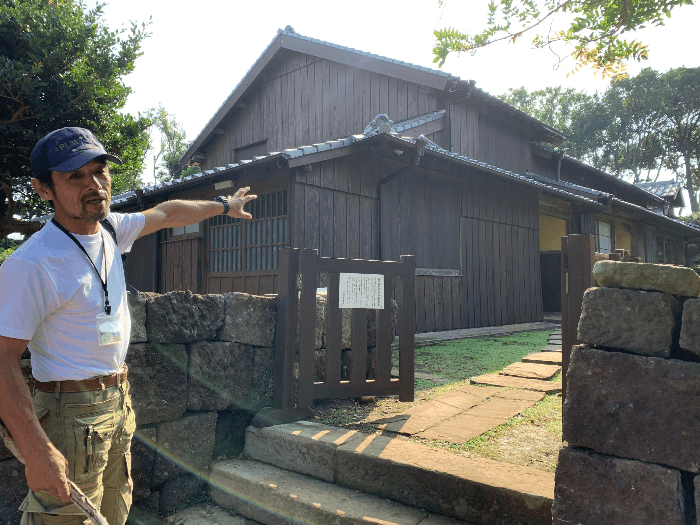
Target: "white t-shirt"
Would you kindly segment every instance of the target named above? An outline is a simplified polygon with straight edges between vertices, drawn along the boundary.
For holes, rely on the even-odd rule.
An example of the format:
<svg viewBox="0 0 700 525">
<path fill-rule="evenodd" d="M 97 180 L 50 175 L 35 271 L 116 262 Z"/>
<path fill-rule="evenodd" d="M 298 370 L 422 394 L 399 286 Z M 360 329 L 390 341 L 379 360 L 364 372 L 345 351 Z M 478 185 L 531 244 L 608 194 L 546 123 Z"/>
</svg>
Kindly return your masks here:
<svg viewBox="0 0 700 525">
<path fill-rule="evenodd" d="M 117 320 L 122 341 L 100 347 L 98 339 L 97 316 L 104 312 L 105 299 L 102 285 L 97 273 L 82 251 L 68 236 L 49 221 L 41 230 L 33 235 L 12 254 L 0 267 L 0 335 L 12 338 L 29 340 L 33 375 L 38 381 L 67 380 L 78 380 L 115 373 L 124 363 L 129 342 L 131 324 L 128 309 L 125 279 L 121 257 L 109 232 L 100 225 L 100 232 L 93 235 L 74 235 L 85 248 L 104 278 L 103 251 L 107 257 L 107 283 L 112 314 Z M 144 226 L 145 219 L 142 213 L 126 214 L 113 213 L 107 217 L 116 231 L 119 248 L 123 254 L 129 250 Z"/>
</svg>

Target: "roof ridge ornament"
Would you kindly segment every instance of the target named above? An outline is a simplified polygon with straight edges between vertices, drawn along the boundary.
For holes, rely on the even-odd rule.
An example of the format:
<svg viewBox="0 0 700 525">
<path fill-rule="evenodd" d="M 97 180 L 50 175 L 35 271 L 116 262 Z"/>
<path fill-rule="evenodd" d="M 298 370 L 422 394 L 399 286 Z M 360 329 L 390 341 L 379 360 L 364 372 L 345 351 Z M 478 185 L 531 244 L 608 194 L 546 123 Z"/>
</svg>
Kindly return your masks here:
<svg viewBox="0 0 700 525">
<path fill-rule="evenodd" d="M 364 135 L 369 136 L 380 134 L 390 133 L 392 127 L 394 123 L 386 114 L 379 114 L 371 121 L 364 131 Z"/>
</svg>

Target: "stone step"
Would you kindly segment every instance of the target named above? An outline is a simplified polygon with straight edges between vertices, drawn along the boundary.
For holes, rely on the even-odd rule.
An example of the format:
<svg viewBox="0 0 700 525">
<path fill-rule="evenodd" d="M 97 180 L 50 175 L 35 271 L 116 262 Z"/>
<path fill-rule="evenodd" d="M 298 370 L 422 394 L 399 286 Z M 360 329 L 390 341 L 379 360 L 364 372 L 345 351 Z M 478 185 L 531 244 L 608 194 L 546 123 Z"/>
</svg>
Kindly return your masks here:
<svg viewBox="0 0 700 525">
<path fill-rule="evenodd" d="M 289 471 L 251 459 L 239 458 L 214 463 L 210 475 L 210 496 L 215 503 L 266 525 L 316 525 L 343 524 L 364 525 L 368 523 L 411 525 L 465 524 L 463 522 L 432 516 L 429 512 L 308 476 Z"/>
<path fill-rule="evenodd" d="M 554 474 L 534 469 L 481 458 L 470 458 L 403 439 L 367 434 L 306 421 L 263 428 L 247 428 L 244 455 L 248 458 L 267 463 L 296 475 L 303 474 L 347 490 L 359 498 L 369 494 L 423 510 L 424 520 L 445 516 L 476 525 L 551 524 L 551 506 L 553 498 Z M 249 481 L 232 481 L 234 495 L 219 492 L 214 500 L 227 508 L 224 502 L 232 502 L 239 506 L 234 510 L 261 522 L 254 512 L 263 503 L 292 500 L 296 506 L 305 502 L 304 512 L 295 509 L 303 519 L 308 519 L 325 507 L 334 513 L 339 510 L 351 515 L 351 509 L 339 506 L 346 499 L 319 500 L 320 496 L 301 496 L 295 477 L 287 492 L 278 489 L 270 495 L 263 494 L 264 479 L 254 491 Z M 213 487 L 217 487 L 231 476 L 227 462 L 219 462 L 212 467 Z M 405 523 L 365 513 L 360 517 L 375 523 Z M 335 523 L 327 513 L 325 521 L 308 521 L 308 523 Z M 429 521 L 417 521 L 423 525 L 428 525 Z M 243 507 L 252 509 L 249 515 Z M 276 481 L 266 483 L 280 486 Z"/>
<path fill-rule="evenodd" d="M 536 352 L 523 357 L 522 362 L 527 363 L 553 364 L 558 365 L 562 365 L 562 356 L 560 352 Z"/>
<path fill-rule="evenodd" d="M 199 504 L 167 517 L 161 522 L 165 525 L 263 525 L 259 522 L 255 521 L 235 512 L 231 512 L 210 502 Z M 136 523 L 143 523 L 140 520 Z"/>
<path fill-rule="evenodd" d="M 528 379 L 510 376 L 506 376 L 498 374 L 485 374 L 485 375 L 474 377 L 470 380 L 471 384 L 491 386 L 496 386 L 507 387 L 530 390 L 551 394 L 561 392 L 562 384 L 560 381 L 551 381 L 535 379 Z"/>
</svg>

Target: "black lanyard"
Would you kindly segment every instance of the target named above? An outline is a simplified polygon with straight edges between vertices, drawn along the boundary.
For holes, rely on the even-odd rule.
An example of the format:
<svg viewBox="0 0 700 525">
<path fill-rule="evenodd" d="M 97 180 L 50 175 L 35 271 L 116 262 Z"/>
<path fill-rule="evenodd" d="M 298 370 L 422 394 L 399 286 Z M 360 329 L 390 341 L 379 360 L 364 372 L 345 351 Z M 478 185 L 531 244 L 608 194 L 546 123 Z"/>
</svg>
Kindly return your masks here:
<svg viewBox="0 0 700 525">
<path fill-rule="evenodd" d="M 102 238 L 103 258 L 105 273 L 105 279 L 103 282 L 100 272 L 81 243 L 54 218 L 50 221 L 63 232 L 80 248 L 92 265 L 96 272 L 103 288 L 105 299 L 105 312 L 107 315 L 111 315 L 111 308 L 108 297 L 107 276 L 107 257 L 104 238 L 100 229 L 100 233 Z"/>
</svg>

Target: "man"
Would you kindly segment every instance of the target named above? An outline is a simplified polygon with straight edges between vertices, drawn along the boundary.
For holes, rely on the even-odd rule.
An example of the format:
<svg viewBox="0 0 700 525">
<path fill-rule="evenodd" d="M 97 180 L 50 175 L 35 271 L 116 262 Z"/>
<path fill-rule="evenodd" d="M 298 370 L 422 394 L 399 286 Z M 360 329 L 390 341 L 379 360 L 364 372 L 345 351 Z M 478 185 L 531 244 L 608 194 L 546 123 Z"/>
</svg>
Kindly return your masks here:
<svg viewBox="0 0 700 525">
<path fill-rule="evenodd" d="M 83 524 L 85 518 L 69 500 L 68 477 L 80 487 L 112 525 L 124 525 L 131 505 L 130 445 L 135 426 L 124 362 L 130 334 L 130 322 L 120 250 L 125 253 L 137 238 L 161 229 L 188 225 L 221 214 L 248 219 L 252 217 L 242 207 L 257 196 L 246 194 L 249 188 L 241 188 L 230 198 L 219 197 L 214 201 L 168 201 L 142 213 L 109 215 L 111 184 L 108 161 L 122 164 L 118 158 L 109 154 L 90 131 L 80 128 L 62 128 L 39 140 L 31 155 L 34 191 L 54 206 L 54 219 L 31 237 L 0 267 L 0 418 L 5 423 L 26 463 L 25 472 L 30 492 L 20 508 L 23 512 L 22 525 L 57 523 L 65 525 Z M 31 351 L 33 375 L 38 382 L 31 394 L 19 368 L 20 358 L 27 345 Z M 115 230 L 118 246 L 100 221 L 106 218 Z"/>
</svg>

